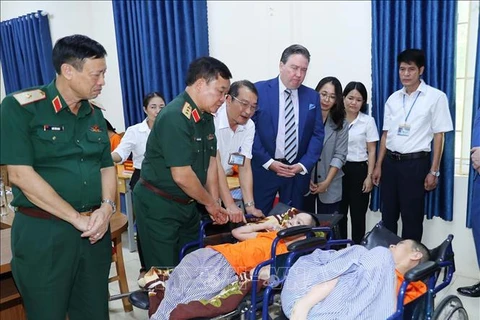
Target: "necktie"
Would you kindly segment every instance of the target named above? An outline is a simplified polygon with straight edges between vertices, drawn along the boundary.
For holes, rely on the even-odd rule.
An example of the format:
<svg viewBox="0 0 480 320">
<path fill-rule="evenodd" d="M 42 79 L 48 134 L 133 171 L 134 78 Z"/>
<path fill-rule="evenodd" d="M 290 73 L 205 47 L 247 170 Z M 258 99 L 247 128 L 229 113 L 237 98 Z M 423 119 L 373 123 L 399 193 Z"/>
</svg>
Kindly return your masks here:
<svg viewBox="0 0 480 320">
<path fill-rule="evenodd" d="M 288 162 L 292 163 L 296 159 L 297 153 L 297 147 L 296 126 L 295 122 L 294 109 L 291 94 L 292 96 L 292 92 L 289 88 L 285 90 L 286 95 L 285 106 L 285 158 Z"/>
</svg>

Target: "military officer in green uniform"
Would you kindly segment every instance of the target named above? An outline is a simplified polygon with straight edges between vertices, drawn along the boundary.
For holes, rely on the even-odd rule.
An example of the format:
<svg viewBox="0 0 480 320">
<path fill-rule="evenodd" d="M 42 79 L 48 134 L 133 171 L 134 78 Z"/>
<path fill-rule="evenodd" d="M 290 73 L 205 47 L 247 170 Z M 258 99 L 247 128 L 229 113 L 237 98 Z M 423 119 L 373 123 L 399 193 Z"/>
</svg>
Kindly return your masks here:
<svg viewBox="0 0 480 320">
<path fill-rule="evenodd" d="M 137 219 L 137 226 L 142 237 L 142 246 L 146 267 L 172 267 L 178 264 L 180 248 L 187 243 L 198 239 L 200 216 L 197 203 L 205 206 L 206 210 L 216 223 L 223 224 L 228 221 L 227 213 L 219 204 L 218 176 L 216 160 L 216 140 L 212 113 L 215 113 L 225 100 L 225 96 L 229 89 L 231 74 L 227 66 L 218 60 L 211 57 L 204 57 L 191 62 L 187 74 L 186 89 L 163 109 L 157 118 L 147 141 L 145 156 L 142 166 L 141 177 L 134 190 L 134 207 Z"/>
<path fill-rule="evenodd" d="M 53 62 L 58 77 L 49 84 L 42 87 L 29 89 L 9 95 L 3 100 L 1 107 L 1 153 L 0 162 L 7 165 L 9 178 L 14 187 L 12 205 L 17 208 L 12 228 L 12 272 L 23 301 L 28 320 L 63 320 L 108 319 L 108 278 L 111 261 L 111 240 L 108 228 L 111 215 L 115 210 L 116 172 L 111 159 L 108 135 L 101 109 L 88 101 L 101 93 L 106 69 L 105 50 L 101 44 L 85 36 L 75 35 L 59 39 L 53 49 Z"/>
</svg>

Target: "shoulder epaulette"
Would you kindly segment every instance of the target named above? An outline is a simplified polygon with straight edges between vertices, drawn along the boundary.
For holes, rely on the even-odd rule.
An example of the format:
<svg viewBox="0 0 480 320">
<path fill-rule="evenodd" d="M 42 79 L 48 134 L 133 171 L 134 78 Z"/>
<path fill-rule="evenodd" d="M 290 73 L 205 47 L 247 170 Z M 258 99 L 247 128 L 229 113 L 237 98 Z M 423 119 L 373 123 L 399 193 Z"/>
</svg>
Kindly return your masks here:
<svg viewBox="0 0 480 320">
<path fill-rule="evenodd" d="M 189 103 L 187 102 L 186 101 L 182 109 L 182 113 L 189 119 L 190 119 L 192 111 L 192 109 Z"/>
<path fill-rule="evenodd" d="M 18 101 L 21 106 L 24 106 L 38 101 L 43 100 L 47 97 L 46 96 L 45 92 L 39 89 L 33 89 L 35 90 L 24 91 L 19 93 L 13 94 L 13 97 Z"/>
<path fill-rule="evenodd" d="M 96 107 L 104 111 L 106 111 L 106 109 L 102 107 L 99 103 L 93 100 L 89 100 L 89 102 L 91 105 L 92 106 Z"/>
</svg>

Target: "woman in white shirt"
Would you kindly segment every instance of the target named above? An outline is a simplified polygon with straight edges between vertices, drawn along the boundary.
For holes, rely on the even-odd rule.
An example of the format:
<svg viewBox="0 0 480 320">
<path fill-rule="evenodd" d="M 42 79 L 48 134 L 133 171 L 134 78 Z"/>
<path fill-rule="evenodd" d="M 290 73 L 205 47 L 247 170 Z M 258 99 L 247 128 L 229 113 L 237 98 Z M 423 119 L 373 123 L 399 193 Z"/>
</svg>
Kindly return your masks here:
<svg viewBox="0 0 480 320">
<path fill-rule="evenodd" d="M 133 164 L 135 169 L 130 182 L 130 186 L 132 191 L 139 178 L 142 162 L 143 162 L 147 139 L 157 115 L 165 105 L 165 100 L 161 94 L 157 92 L 153 92 L 144 97 L 143 106 L 144 111 L 147 116 L 144 121 L 135 125 L 128 127 L 120 143 L 112 153 L 112 158 L 115 163 L 123 163 L 130 155 L 132 152 Z"/>
<path fill-rule="evenodd" d="M 347 232 L 348 210 L 350 209 L 351 224 L 352 230 L 352 240 L 358 245 L 365 234 L 366 212 L 368 208 L 370 193 L 373 187 L 371 176 L 375 166 L 376 158 L 376 144 L 379 139 L 378 133 L 374 118 L 368 115 L 367 95 L 367 91 L 364 85 L 360 82 L 349 82 L 343 91 L 344 103 L 346 111 L 346 119 L 349 123 L 348 148 L 347 161 L 343 169 L 344 173 L 343 180 L 343 189 L 342 200 L 340 206 L 340 212 L 345 217 L 339 222 L 340 231 L 342 238 L 347 238 Z"/>
</svg>

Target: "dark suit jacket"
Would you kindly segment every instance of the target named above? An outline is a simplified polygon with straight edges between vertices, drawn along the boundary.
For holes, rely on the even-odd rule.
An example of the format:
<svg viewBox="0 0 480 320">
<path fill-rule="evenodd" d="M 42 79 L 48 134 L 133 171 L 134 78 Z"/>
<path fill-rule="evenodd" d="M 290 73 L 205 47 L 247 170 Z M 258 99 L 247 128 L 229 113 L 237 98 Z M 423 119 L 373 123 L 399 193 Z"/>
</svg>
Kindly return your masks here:
<svg viewBox="0 0 480 320">
<path fill-rule="evenodd" d="M 253 154 L 252 163 L 257 169 L 269 160 L 275 158 L 276 139 L 278 128 L 279 106 L 279 77 L 265 81 L 257 82 L 255 85 L 258 91 L 258 108 L 253 118 L 252 118 L 256 125 L 256 130 L 252 152 Z M 321 116 L 321 111 L 319 95 L 315 90 L 302 85 L 298 89 L 299 104 L 298 143 L 298 149 L 296 163 L 300 161 L 310 173 L 320 156 L 322 149 L 324 137 L 324 129 Z M 309 181 L 311 175 L 307 174 L 301 178 Z"/>
</svg>

